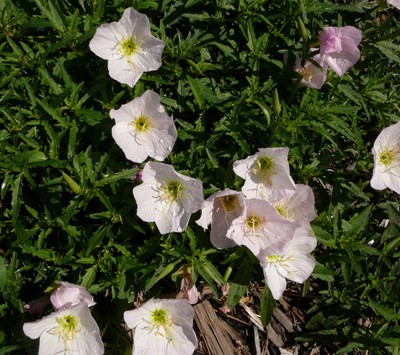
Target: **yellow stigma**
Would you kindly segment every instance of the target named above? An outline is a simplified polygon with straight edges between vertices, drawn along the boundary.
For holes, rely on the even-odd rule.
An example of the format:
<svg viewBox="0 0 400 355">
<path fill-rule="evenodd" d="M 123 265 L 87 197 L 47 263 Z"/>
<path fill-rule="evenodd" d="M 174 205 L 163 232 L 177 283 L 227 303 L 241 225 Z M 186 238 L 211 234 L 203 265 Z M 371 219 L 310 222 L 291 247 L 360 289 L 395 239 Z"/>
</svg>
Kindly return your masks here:
<svg viewBox="0 0 400 355">
<path fill-rule="evenodd" d="M 126 38 L 128 39 L 123 39 L 123 40 L 119 42 L 119 45 L 121 53 L 124 57 L 129 57 L 136 53 L 138 49 L 138 46 L 133 38 Z"/>
<path fill-rule="evenodd" d="M 394 151 L 387 148 L 379 154 L 379 161 L 382 165 L 386 167 L 390 167 L 395 159 L 395 153 Z"/>
<path fill-rule="evenodd" d="M 55 328 L 51 330 L 51 334 L 57 335 L 63 339 L 65 344 L 70 341 L 74 339 L 76 334 L 80 332 L 81 329 L 79 320 L 76 316 L 70 315 L 66 315 L 55 319 L 57 320 L 58 326 Z"/>
<path fill-rule="evenodd" d="M 176 181 L 169 181 L 171 182 L 167 182 L 163 190 L 164 194 L 166 195 L 169 200 L 175 201 L 179 200 L 184 190 L 183 186 L 180 182 Z"/>
<path fill-rule="evenodd" d="M 160 308 L 157 308 L 151 312 L 151 322 L 152 326 L 157 327 L 166 327 L 170 325 L 170 320 L 168 316 L 168 312 L 164 309 Z"/>
<path fill-rule="evenodd" d="M 256 235 L 256 232 L 259 227 L 260 227 L 261 223 L 261 221 L 259 217 L 257 216 L 251 215 L 247 217 L 245 221 L 245 226 L 251 231 L 252 235 Z"/>
<path fill-rule="evenodd" d="M 141 116 L 134 121 L 133 120 L 133 125 L 136 131 L 141 133 L 149 130 L 151 126 L 150 120 L 146 117 L 145 116 Z"/>
<path fill-rule="evenodd" d="M 288 258 L 283 255 L 267 255 L 266 258 L 268 263 L 280 263 L 286 261 Z"/>
</svg>

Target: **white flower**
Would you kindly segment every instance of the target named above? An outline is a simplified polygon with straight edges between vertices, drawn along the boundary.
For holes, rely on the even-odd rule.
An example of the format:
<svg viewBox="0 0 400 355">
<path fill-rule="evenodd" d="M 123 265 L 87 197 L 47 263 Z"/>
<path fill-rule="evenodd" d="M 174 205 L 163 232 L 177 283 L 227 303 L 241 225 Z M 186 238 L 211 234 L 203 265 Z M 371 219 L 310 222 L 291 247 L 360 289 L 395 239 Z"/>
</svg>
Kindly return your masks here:
<svg viewBox="0 0 400 355">
<path fill-rule="evenodd" d="M 381 190 L 388 188 L 400 194 L 400 121 L 382 130 L 381 132 L 375 141 L 372 151 L 374 158 L 374 164 L 373 175 L 370 184 L 374 189 Z"/>
<path fill-rule="evenodd" d="M 267 199 L 280 214 L 285 218 L 292 222 L 305 225 L 312 221 L 316 217 L 315 208 L 315 200 L 314 195 L 312 190 L 309 186 L 301 184 L 296 184 L 296 190 L 279 190 L 280 196 L 277 200 L 271 201 Z"/>
<path fill-rule="evenodd" d="M 233 220 L 230 228 L 227 233 L 227 237 L 233 240 L 239 245 L 243 245 L 250 249 L 254 255 L 259 254 L 262 249 L 265 249 L 274 244 L 288 240 L 292 238 L 295 228 L 291 222 L 283 218 L 267 201 L 258 199 L 247 199 L 245 203 L 244 211 L 241 216 Z"/>
<path fill-rule="evenodd" d="M 90 49 L 97 55 L 103 59 L 108 60 L 108 68 L 110 76 L 121 83 L 125 83 L 133 87 L 140 78 L 143 72 L 157 70 L 161 65 L 161 57 L 164 46 L 164 42 L 151 35 L 149 21 L 146 15 L 140 13 L 130 7 L 125 10 L 122 17 L 119 21 L 101 25 L 97 30 L 89 45 Z"/>
<path fill-rule="evenodd" d="M 309 277 L 313 270 L 315 265 L 315 259 L 309 254 L 315 249 L 317 242 L 315 237 L 313 236 L 309 227 L 301 227 L 296 229 L 294 237 L 290 240 L 286 242 L 273 245 L 270 247 L 261 251 L 257 256 L 260 261 L 267 284 L 270 289 L 274 299 L 278 300 L 282 295 L 286 287 L 286 279 L 302 283 Z"/>
<path fill-rule="evenodd" d="M 193 327 L 194 308 L 184 299 L 151 299 L 145 303 L 139 308 L 124 312 L 124 319 L 130 329 L 135 329 L 133 343 L 133 349 L 132 354 L 149 355 L 181 355 L 192 354 L 197 346 L 197 339 Z"/>
<path fill-rule="evenodd" d="M 227 232 L 231 225 L 232 221 L 242 214 L 244 207 L 244 198 L 243 193 L 228 189 L 214 193 L 206 200 L 204 202 L 202 209 L 202 214 L 200 218 L 196 223 L 206 229 L 211 223 L 210 239 L 212 244 L 217 248 L 222 249 L 232 247 L 236 245 L 234 241 L 226 237 Z"/>
<path fill-rule="evenodd" d="M 123 151 L 127 159 L 137 163 L 142 163 L 149 156 L 157 160 L 163 161 L 168 155 L 172 149 L 177 138 L 177 132 L 172 117 L 168 116 L 160 102 L 160 96 L 153 91 L 148 90 L 140 97 L 122 106 L 117 110 L 112 109 L 109 114 L 116 122 L 112 129 L 112 135 L 114 139 Z"/>
<path fill-rule="evenodd" d="M 59 281 L 55 283 L 57 285 L 55 289 L 50 296 L 50 300 L 55 310 L 59 310 L 72 307 L 80 303 L 84 302 L 90 307 L 96 304 L 90 294 L 84 287 L 66 282 Z"/>
<path fill-rule="evenodd" d="M 165 234 L 171 232 L 181 232 L 185 230 L 188 224 L 191 214 L 199 210 L 204 202 L 202 183 L 200 180 L 185 176 L 176 172 L 172 166 L 166 164 L 153 162 L 147 162 L 143 170 L 142 177 L 143 183 L 133 189 L 133 194 L 137 204 L 137 215 L 143 220 L 147 222 L 155 222 L 161 234 Z"/>
<path fill-rule="evenodd" d="M 245 179 L 245 183 L 242 189 L 247 198 L 259 198 L 257 190 L 261 188 L 278 189 L 288 189 L 295 190 L 295 184 L 290 175 L 290 171 L 288 161 L 288 153 L 289 149 L 287 147 L 283 148 L 265 148 L 259 149 L 259 152 L 245 159 L 234 162 L 233 169 L 237 175 Z"/>
<path fill-rule="evenodd" d="M 35 322 L 27 323 L 23 324 L 23 330 L 26 335 L 33 339 L 40 338 L 39 355 L 46 355 L 61 354 L 70 355 L 74 354 L 87 355 L 100 355 L 104 353 L 104 347 L 100 336 L 100 332 L 96 322 L 95 322 L 86 303 L 81 303 L 75 306 L 53 313 Z"/>
</svg>

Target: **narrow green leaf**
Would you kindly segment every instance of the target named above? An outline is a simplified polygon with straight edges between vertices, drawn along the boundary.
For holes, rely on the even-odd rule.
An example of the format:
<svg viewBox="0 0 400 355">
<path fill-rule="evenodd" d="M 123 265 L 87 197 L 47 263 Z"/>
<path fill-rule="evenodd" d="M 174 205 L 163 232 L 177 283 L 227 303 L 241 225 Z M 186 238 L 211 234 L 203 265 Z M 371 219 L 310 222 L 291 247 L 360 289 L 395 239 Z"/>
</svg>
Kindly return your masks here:
<svg viewBox="0 0 400 355">
<path fill-rule="evenodd" d="M 262 294 L 261 303 L 261 320 L 264 327 L 270 322 L 272 317 L 273 311 L 276 305 L 276 301 L 275 301 L 269 288 L 266 284 L 265 286 Z"/>
</svg>

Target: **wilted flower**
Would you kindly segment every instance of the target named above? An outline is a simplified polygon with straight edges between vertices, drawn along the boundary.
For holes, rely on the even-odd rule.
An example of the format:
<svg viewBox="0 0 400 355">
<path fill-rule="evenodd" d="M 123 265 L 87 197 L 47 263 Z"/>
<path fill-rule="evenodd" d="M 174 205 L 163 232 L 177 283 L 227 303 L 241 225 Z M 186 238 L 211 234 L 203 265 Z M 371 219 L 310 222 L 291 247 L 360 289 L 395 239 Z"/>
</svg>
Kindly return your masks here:
<svg viewBox="0 0 400 355">
<path fill-rule="evenodd" d="M 193 327 L 194 309 L 185 299 L 151 299 L 145 303 L 139 308 L 124 312 L 124 319 L 129 328 L 135 329 L 133 343 L 133 348 L 132 355 L 150 355 L 181 355 L 192 354 L 197 346 L 197 339 Z"/>
<path fill-rule="evenodd" d="M 149 21 L 146 15 L 140 13 L 130 7 L 125 10 L 122 17 L 119 21 L 101 25 L 97 30 L 89 45 L 90 49 L 97 55 L 103 59 L 108 60 L 108 68 L 110 76 L 121 83 L 125 83 L 133 87 L 140 78 L 143 72 L 157 70 L 161 65 L 161 56 L 165 43 L 151 35 Z"/>
<path fill-rule="evenodd" d="M 362 32 L 353 26 L 346 26 L 344 27 L 324 27 L 319 37 L 320 45 L 320 54 L 323 60 L 337 75 L 342 76 L 360 59 L 360 52 L 357 47 L 361 41 L 362 37 Z"/>
<path fill-rule="evenodd" d="M 43 296 L 38 299 L 33 300 L 27 304 L 24 305 L 24 307 L 28 313 L 33 314 L 41 315 L 47 306 L 50 302 L 50 299 L 48 295 L 44 295 L 46 296 Z"/>
<path fill-rule="evenodd" d="M 239 176 L 245 179 L 245 183 L 242 190 L 246 197 L 247 198 L 257 198 L 261 197 L 258 190 L 263 188 L 274 189 L 290 189 L 295 190 L 295 184 L 290 175 L 290 170 L 288 160 L 288 147 L 282 148 L 265 148 L 259 149 L 259 152 L 242 160 L 234 161 L 233 168 L 234 172 Z"/>
<path fill-rule="evenodd" d="M 259 254 L 262 249 L 265 249 L 276 243 L 283 242 L 292 238 L 295 228 L 291 222 L 285 219 L 266 201 L 258 199 L 247 199 L 245 203 L 244 211 L 241 216 L 233 220 L 230 228 L 227 233 L 227 237 L 233 240 L 239 245 L 243 245 L 250 249 L 254 255 Z"/>
<path fill-rule="evenodd" d="M 195 222 L 206 230 L 211 223 L 210 239 L 212 244 L 217 248 L 222 249 L 232 247 L 236 245 L 234 241 L 226 237 L 227 232 L 231 225 L 232 221 L 242 214 L 244 207 L 244 198 L 243 193 L 228 189 L 214 193 L 208 199 L 203 202 L 202 213 L 201 218 Z"/>
<path fill-rule="evenodd" d="M 371 185 L 374 189 L 381 190 L 388 188 L 400 194 L 400 121 L 382 130 L 375 141 L 372 151 L 374 158 L 374 166 L 372 179 L 370 180 Z"/>
<path fill-rule="evenodd" d="M 147 222 L 155 222 L 161 234 L 165 234 L 171 232 L 183 232 L 187 227 L 191 214 L 199 210 L 204 202 L 202 183 L 200 180 L 188 177 L 176 172 L 172 166 L 166 164 L 153 162 L 147 162 L 144 168 L 142 175 L 143 183 L 133 189 L 133 194 L 137 204 L 137 215 L 143 220 Z"/>
<path fill-rule="evenodd" d="M 191 275 L 188 273 L 182 278 L 180 291 L 177 297 L 178 298 L 186 299 L 191 304 L 196 304 L 202 298 L 201 294 L 197 289 L 196 285 L 193 282 Z"/>
<path fill-rule="evenodd" d="M 67 354 L 94 355 L 100 355 L 104 353 L 104 347 L 100 336 L 100 332 L 96 322 L 93 318 L 86 303 L 81 303 L 75 306 L 55 312 L 35 322 L 25 323 L 23 326 L 23 330 L 26 335 L 33 339 L 40 338 L 39 355 Z"/>
<path fill-rule="evenodd" d="M 137 163 L 142 163 L 149 156 L 157 160 L 163 161 L 171 151 L 177 138 L 177 132 L 172 117 L 168 116 L 160 102 L 160 96 L 152 90 L 148 90 L 140 97 L 122 106 L 119 110 L 112 109 L 109 114 L 116 122 L 112 129 L 112 135 L 114 139 L 123 151 L 127 159 Z"/>
<path fill-rule="evenodd" d="M 309 277 L 313 270 L 315 265 L 315 259 L 309 254 L 315 249 L 317 242 L 315 238 L 308 227 L 301 227 L 296 229 L 294 237 L 289 241 L 272 245 L 268 248 L 262 250 L 257 256 L 260 261 L 267 284 L 270 289 L 274 299 L 278 300 L 282 295 L 286 287 L 286 279 L 302 283 Z"/>
<path fill-rule="evenodd" d="M 56 287 L 50 296 L 50 300 L 55 310 L 57 311 L 77 305 L 80 303 L 86 303 L 90 307 L 96 304 L 90 294 L 84 287 L 66 282 L 60 281 L 55 282 Z"/>
<path fill-rule="evenodd" d="M 311 58 L 313 60 L 306 60 L 302 66 L 301 61 L 301 57 L 296 59 L 295 67 L 295 71 L 300 74 L 302 78 L 299 84 L 300 86 L 304 86 L 313 88 L 320 89 L 326 80 L 327 65 L 325 63 L 322 59 L 320 54 L 317 54 Z M 319 66 L 315 65 L 314 62 L 318 64 Z M 311 50 L 315 50 L 313 47 Z"/>
</svg>

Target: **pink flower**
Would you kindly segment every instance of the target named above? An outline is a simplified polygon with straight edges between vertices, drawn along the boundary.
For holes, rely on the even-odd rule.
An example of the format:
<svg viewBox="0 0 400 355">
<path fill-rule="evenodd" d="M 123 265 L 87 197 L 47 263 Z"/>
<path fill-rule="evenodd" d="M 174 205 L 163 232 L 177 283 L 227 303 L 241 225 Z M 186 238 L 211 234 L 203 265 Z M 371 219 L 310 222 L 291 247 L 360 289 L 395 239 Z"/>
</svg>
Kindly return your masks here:
<svg viewBox="0 0 400 355">
<path fill-rule="evenodd" d="M 93 299 L 93 298 L 89 293 L 84 287 L 66 282 L 59 281 L 61 282 L 57 282 L 58 285 L 51 295 L 50 300 L 53 306 L 56 311 L 72 307 L 81 303 L 86 303 L 90 307 L 96 304 Z"/>
<path fill-rule="evenodd" d="M 398 9 L 400 9 L 400 0 L 387 0 L 387 2 L 388 4 L 393 6 L 397 8 Z"/>
<path fill-rule="evenodd" d="M 311 58 L 314 62 L 320 65 L 320 67 L 316 66 L 312 61 L 306 60 L 303 66 L 301 64 L 301 59 L 299 58 L 296 59 L 295 70 L 298 73 L 303 77 L 298 85 L 303 86 L 320 89 L 326 80 L 327 64 L 324 62 L 319 54 L 318 54 Z"/>
<path fill-rule="evenodd" d="M 360 52 L 357 47 L 361 41 L 362 37 L 362 32 L 353 26 L 346 26 L 344 27 L 324 27 L 319 37 L 320 45 L 320 54 L 323 60 L 335 73 L 341 77 L 360 59 Z"/>
<path fill-rule="evenodd" d="M 24 307 L 28 313 L 33 314 L 41 315 L 44 311 L 47 306 L 50 302 L 49 296 L 47 295 L 43 296 L 38 299 L 33 300 L 27 304 L 24 305 Z"/>
</svg>

